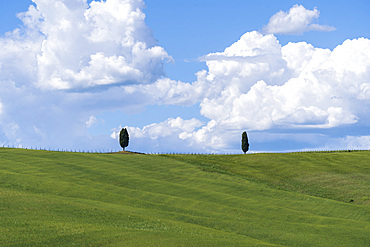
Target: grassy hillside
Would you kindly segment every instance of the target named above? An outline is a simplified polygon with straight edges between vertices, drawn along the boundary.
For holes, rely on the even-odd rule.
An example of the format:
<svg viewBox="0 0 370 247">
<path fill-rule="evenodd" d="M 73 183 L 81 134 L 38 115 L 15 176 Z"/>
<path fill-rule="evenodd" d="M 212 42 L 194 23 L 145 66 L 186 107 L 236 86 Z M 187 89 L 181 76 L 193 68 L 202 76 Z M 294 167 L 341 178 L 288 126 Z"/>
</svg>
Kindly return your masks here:
<svg viewBox="0 0 370 247">
<path fill-rule="evenodd" d="M 370 241 L 370 208 L 368 202 L 370 152 L 330 154 L 272 154 L 221 156 L 191 156 L 179 155 L 159 156 L 155 155 L 91 154 L 50 152 L 0 148 L 0 246 L 367 246 Z M 354 203 L 348 203 L 346 196 L 349 192 Z M 314 192 L 319 188 L 324 192 Z"/>
<path fill-rule="evenodd" d="M 167 155 L 167 157 L 196 165 L 205 171 L 209 171 L 242 176 L 247 179 L 253 181 L 266 184 L 274 188 L 292 191 L 297 191 L 306 194 L 351 203 L 370 206 L 370 151 L 353 151 L 351 152 L 318 152 L 296 153 L 278 154 L 274 153 L 246 155 Z"/>
</svg>

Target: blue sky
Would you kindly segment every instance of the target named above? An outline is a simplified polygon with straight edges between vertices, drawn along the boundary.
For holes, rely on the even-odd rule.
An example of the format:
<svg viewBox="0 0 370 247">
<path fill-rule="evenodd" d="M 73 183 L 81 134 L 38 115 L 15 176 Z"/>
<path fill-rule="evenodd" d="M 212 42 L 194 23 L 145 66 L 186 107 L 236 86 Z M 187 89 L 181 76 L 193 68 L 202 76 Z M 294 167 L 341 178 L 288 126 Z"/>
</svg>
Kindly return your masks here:
<svg viewBox="0 0 370 247">
<path fill-rule="evenodd" d="M 121 127 L 128 127 L 131 139 L 128 150 L 154 152 L 240 153 L 240 138 L 243 131 L 248 131 L 252 152 L 336 149 L 370 149 L 370 143 L 370 42 L 369 17 L 370 5 L 367 1 L 248 1 L 235 0 L 173 1 L 167 0 L 145 1 L 109 0 L 100 2 L 80 0 L 32 1 L 0 1 L 0 44 L 3 48 L 0 57 L 0 144 L 13 146 L 70 149 L 112 150 L 119 149 L 117 135 Z"/>
<path fill-rule="evenodd" d="M 329 33 L 315 32 L 308 32 L 303 35 L 276 35 L 282 45 L 292 42 L 306 41 L 316 47 L 333 49 L 347 39 L 363 37 L 369 37 L 370 31 L 366 24 L 370 18 L 368 14 L 370 7 L 369 1 L 311 1 L 273 1 L 269 0 L 255 1 L 247 1 L 236 0 L 226 1 L 222 0 L 184 1 L 159 0 L 146 2 L 147 7 L 144 11 L 147 15 L 147 24 L 153 31 L 160 45 L 164 47 L 175 59 L 176 63 L 167 65 L 167 72 L 170 77 L 177 80 L 191 81 L 196 79 L 194 74 L 198 71 L 207 67 L 202 63 L 194 63 L 202 56 L 212 52 L 221 51 L 239 39 L 245 32 L 254 30 L 261 31 L 262 27 L 267 24 L 270 17 L 280 10 L 286 11 L 296 4 L 300 4 L 311 10 L 316 7 L 320 12 L 319 23 L 335 26 L 337 30 Z M 192 63 L 183 61 L 192 61 Z"/>
</svg>

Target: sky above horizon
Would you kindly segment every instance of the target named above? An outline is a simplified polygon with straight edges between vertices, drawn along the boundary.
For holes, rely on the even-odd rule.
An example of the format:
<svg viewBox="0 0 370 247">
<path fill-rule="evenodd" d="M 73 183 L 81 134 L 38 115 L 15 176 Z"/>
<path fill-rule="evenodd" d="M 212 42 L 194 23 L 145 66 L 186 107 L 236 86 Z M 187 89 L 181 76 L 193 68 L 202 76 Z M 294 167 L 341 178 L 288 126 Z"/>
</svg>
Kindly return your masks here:
<svg viewBox="0 0 370 247">
<path fill-rule="evenodd" d="M 151 153 L 173 152 L 186 153 L 241 153 L 241 133 L 248 131 L 251 152 L 267 152 L 313 150 L 370 149 L 370 28 L 370 2 L 357 0 L 349 1 L 296 1 L 206 0 L 200 1 L 186 0 L 115 0 L 97 1 L 75 0 L 28 0 L 10 1 L 0 0 L 0 146 L 79 150 L 119 150 L 118 133 L 122 127 L 127 127 L 130 135 L 128 150 Z"/>
</svg>

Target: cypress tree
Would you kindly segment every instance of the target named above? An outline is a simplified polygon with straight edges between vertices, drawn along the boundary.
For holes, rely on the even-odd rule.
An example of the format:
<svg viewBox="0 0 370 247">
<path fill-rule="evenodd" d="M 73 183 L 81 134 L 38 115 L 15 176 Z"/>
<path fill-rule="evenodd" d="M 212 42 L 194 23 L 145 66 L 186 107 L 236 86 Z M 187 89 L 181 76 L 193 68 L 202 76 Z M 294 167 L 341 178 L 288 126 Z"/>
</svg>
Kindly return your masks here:
<svg viewBox="0 0 370 247">
<path fill-rule="evenodd" d="M 126 147 L 129 145 L 129 135 L 126 128 L 122 128 L 122 130 L 120 132 L 120 140 L 119 138 L 120 145 L 123 149 L 124 152 L 125 148 Z"/>
<path fill-rule="evenodd" d="M 244 153 L 244 154 L 249 150 L 249 146 L 248 137 L 246 132 L 245 130 L 242 134 L 242 143 L 241 147 Z"/>
</svg>

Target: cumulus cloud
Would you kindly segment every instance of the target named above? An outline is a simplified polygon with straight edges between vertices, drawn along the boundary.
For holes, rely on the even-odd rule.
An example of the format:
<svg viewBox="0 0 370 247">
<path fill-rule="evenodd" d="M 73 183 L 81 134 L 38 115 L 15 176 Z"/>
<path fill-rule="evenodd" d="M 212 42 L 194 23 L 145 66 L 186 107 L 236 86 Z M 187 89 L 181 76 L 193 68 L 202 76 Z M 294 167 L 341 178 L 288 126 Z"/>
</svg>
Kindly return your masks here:
<svg viewBox="0 0 370 247">
<path fill-rule="evenodd" d="M 315 48 L 311 45 L 306 43 L 290 43 L 282 47 L 273 35 L 263 35 L 257 32 L 243 34 L 241 39 L 221 53 L 211 54 L 211 58 L 206 61 L 209 70 L 203 79 L 219 90 L 213 95 L 209 95 L 201 101 L 201 114 L 230 128 L 243 128 L 261 130 L 278 126 L 282 126 L 326 128 L 355 123 L 360 113 L 359 106 L 363 104 L 369 104 L 368 89 L 370 65 L 370 40 L 364 38 L 346 41 L 333 50 Z M 249 59 L 242 60 L 243 56 Z M 255 62 L 252 58 L 256 58 Z"/>
<path fill-rule="evenodd" d="M 327 150 L 333 150 L 331 149 L 340 150 L 370 150 L 370 136 L 346 136 L 342 138 L 335 138 L 329 141 L 329 143 L 322 148 L 320 149 Z"/>
<path fill-rule="evenodd" d="M 108 134 L 106 138 L 92 137 L 86 129 L 100 122 L 95 116 L 101 112 L 114 109 L 134 111 L 146 104 L 151 99 L 137 98 L 126 85 L 152 84 L 164 74 L 163 67 L 164 62 L 171 58 L 162 47 L 157 46 L 151 31 L 145 24 L 145 14 L 141 11 L 145 6 L 143 0 L 118 0 L 92 1 L 89 5 L 86 0 L 35 0 L 26 12 L 18 14 L 19 19 L 23 22 L 23 26 L 7 33 L 0 40 L 0 100 L 1 104 L 0 125 L 0 139 L 5 143 L 16 146 L 21 145 L 27 146 L 77 148 L 115 147 Z"/>
<path fill-rule="evenodd" d="M 294 5 L 288 12 L 280 11 L 272 16 L 269 22 L 263 29 L 264 33 L 271 34 L 287 34 L 292 35 L 297 34 L 301 34 L 308 31 L 332 31 L 336 29 L 331 26 L 321 25 L 314 22 L 319 18 L 320 13 L 315 7 L 312 11 L 307 9 L 301 5 Z"/>
<path fill-rule="evenodd" d="M 135 140 L 130 143 L 130 148 L 136 148 L 146 152 L 159 152 L 164 149 L 168 152 L 185 152 L 194 150 L 192 139 L 195 130 L 203 125 L 203 123 L 196 119 L 185 120 L 179 117 L 175 118 L 170 118 L 160 123 L 156 123 L 145 126 L 143 128 L 131 127 L 125 126 L 128 130 L 131 140 Z M 111 135 L 112 139 L 118 140 L 121 127 L 120 128 L 114 129 Z"/>
<path fill-rule="evenodd" d="M 370 150 L 370 136 L 347 136 L 344 140 L 347 144 L 346 148 L 354 150 Z"/>
<path fill-rule="evenodd" d="M 96 124 L 103 123 L 99 113 L 121 110 L 131 113 L 142 111 L 148 105 L 162 105 L 199 106 L 202 120 L 176 117 L 142 127 L 128 126 L 131 138 L 130 149 L 146 152 L 225 152 L 239 150 L 240 135 L 242 130 L 253 132 L 278 129 L 318 129 L 349 125 L 360 121 L 365 122 L 369 120 L 370 98 L 370 40 L 366 38 L 347 40 L 332 50 L 318 48 L 304 42 L 292 43 L 282 46 L 273 34 L 264 34 L 254 31 L 243 34 L 240 39 L 223 51 L 208 54 L 200 58 L 207 64 L 207 70 L 198 71 L 196 81 L 187 83 L 163 77 L 163 63 L 170 57 L 162 47 L 157 46 L 150 30 L 145 23 L 145 16 L 142 11 L 144 4 L 142 0 L 117 0 L 93 1 L 89 4 L 84 0 L 34 0 L 36 6 L 30 6 L 28 11 L 19 15 L 25 27 L 10 32 L 0 39 L 0 103 L 0 138 L 11 145 L 98 149 L 102 147 L 116 147 L 119 128 L 104 136 L 91 136 L 87 130 Z M 319 14 L 317 10 L 307 10 L 300 6 L 294 6 L 290 12 L 279 14 L 294 25 L 290 32 L 301 32 L 319 28 L 313 25 Z M 306 22 L 286 17 L 293 15 L 297 11 Z"/>
<path fill-rule="evenodd" d="M 38 87 L 45 89 L 84 89 L 96 86 L 103 86 L 121 84 L 134 84 L 151 83 L 163 75 L 163 62 L 167 59 L 171 59 L 162 47 L 157 46 L 149 28 L 145 25 L 145 14 L 141 11 L 145 4 L 140 0 L 131 1 L 123 0 L 92 1 L 89 6 L 85 0 L 76 0 L 72 1 L 62 0 L 51 1 L 39 0 L 34 0 L 36 7 L 30 6 L 27 12 L 18 15 L 24 24 L 24 29 L 18 29 L 10 33 L 4 38 L 0 40 L 0 44 L 2 48 L 0 55 L 2 62 L 2 70 L 8 72 L 4 75 L 20 81 L 32 80 Z"/>
<path fill-rule="evenodd" d="M 99 123 L 99 120 L 94 116 L 92 114 L 86 122 L 86 127 L 89 128 Z"/>
<path fill-rule="evenodd" d="M 260 131 L 279 128 L 292 129 L 319 129 L 350 125 L 356 123 L 360 120 L 365 121 L 369 120 L 368 107 L 370 103 L 369 91 L 370 71 L 370 40 L 365 38 L 347 40 L 333 50 L 317 48 L 305 42 L 292 43 L 282 46 L 273 34 L 266 35 L 253 31 L 245 34 L 236 42 L 222 52 L 212 53 L 202 58 L 208 66 L 208 70 L 198 72 L 198 80 L 191 84 L 173 81 L 166 79 L 149 86 L 148 95 L 149 91 L 158 92 L 161 87 L 168 97 L 161 95 L 162 103 L 172 104 L 190 102 L 200 102 L 200 113 L 210 121 L 192 132 L 190 140 L 193 146 L 201 147 L 205 150 L 219 151 L 230 149 L 239 137 L 241 130 Z"/>
</svg>

